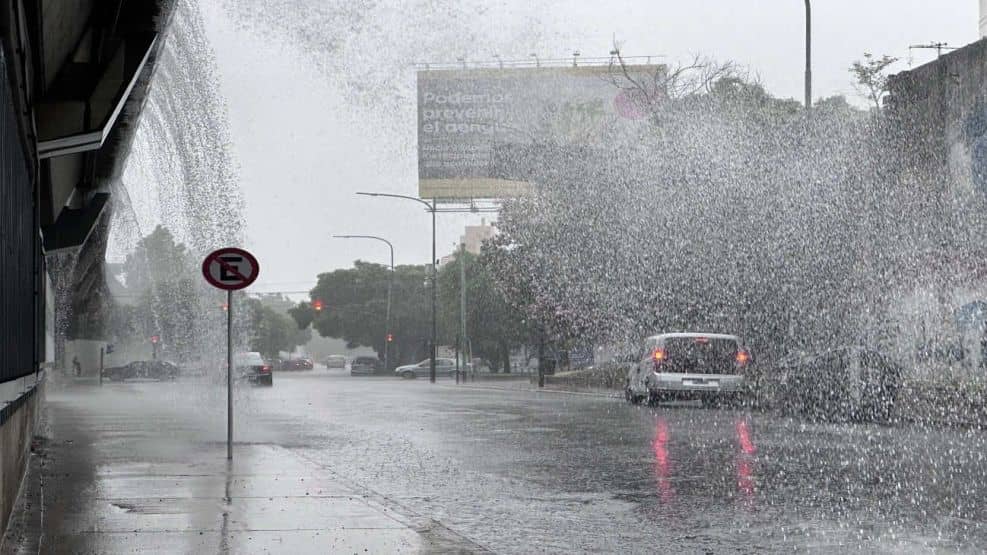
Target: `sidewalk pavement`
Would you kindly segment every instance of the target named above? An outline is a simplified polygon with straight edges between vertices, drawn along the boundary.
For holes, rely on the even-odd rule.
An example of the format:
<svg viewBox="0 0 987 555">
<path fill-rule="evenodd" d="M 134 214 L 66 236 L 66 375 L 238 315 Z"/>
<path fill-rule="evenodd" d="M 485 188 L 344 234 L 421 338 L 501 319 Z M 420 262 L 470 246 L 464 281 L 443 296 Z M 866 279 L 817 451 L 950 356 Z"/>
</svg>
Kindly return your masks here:
<svg viewBox="0 0 987 555">
<path fill-rule="evenodd" d="M 35 440 L 29 469 L 3 542 L 2 553 L 337 553 L 476 552 L 475 548 L 435 523 L 398 514 L 371 493 L 361 492 L 322 464 L 298 457 L 291 450 L 269 443 L 237 444 L 233 462 L 226 461 L 225 428 L 205 430 L 181 403 L 158 401 L 116 389 L 71 386 L 49 392 L 42 437 Z"/>
</svg>

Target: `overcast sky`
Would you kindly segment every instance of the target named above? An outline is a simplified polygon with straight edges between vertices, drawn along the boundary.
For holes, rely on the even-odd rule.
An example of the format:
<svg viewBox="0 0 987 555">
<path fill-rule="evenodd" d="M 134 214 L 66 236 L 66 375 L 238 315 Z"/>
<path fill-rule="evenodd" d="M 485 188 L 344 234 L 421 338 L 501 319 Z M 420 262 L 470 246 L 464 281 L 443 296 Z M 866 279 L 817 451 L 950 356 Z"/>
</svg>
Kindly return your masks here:
<svg viewBox="0 0 987 555">
<path fill-rule="evenodd" d="M 504 0 L 497 2 L 462 1 L 431 14 L 413 15 L 418 6 L 437 2 L 385 2 L 367 12 L 364 21 L 340 23 L 338 14 L 294 7 L 324 3 L 320 0 L 260 2 L 234 14 L 211 0 L 200 1 L 220 70 L 221 88 L 227 100 L 246 207 L 248 247 L 260 258 L 264 272 L 252 291 L 308 290 L 318 273 L 350 265 L 355 258 L 386 263 L 387 247 L 370 242 L 329 239 L 335 233 L 382 235 L 394 241 L 397 264 L 427 263 L 430 253 L 430 218 L 411 201 L 360 198 L 354 192 L 371 189 L 415 196 L 417 187 L 413 61 L 490 60 L 495 52 L 506 58 L 526 58 L 534 51 L 542 58 L 566 57 L 576 48 L 585 56 L 606 56 L 615 38 L 626 55 L 659 55 L 669 62 L 682 61 L 697 53 L 740 62 L 756 72 L 772 95 L 803 98 L 804 8 L 800 0 L 613 0 L 609 2 Z M 854 95 L 847 68 L 866 51 L 900 57 L 896 72 L 934 58 L 933 50 L 909 51 L 908 45 L 939 41 L 961 46 L 977 39 L 977 0 L 815 0 L 813 8 L 813 96 Z M 449 253 L 466 223 L 478 221 L 479 217 L 439 214 L 439 256 Z M 255 26 L 244 22 L 245 17 L 261 19 Z M 330 37 L 333 47 L 319 46 Z"/>
</svg>

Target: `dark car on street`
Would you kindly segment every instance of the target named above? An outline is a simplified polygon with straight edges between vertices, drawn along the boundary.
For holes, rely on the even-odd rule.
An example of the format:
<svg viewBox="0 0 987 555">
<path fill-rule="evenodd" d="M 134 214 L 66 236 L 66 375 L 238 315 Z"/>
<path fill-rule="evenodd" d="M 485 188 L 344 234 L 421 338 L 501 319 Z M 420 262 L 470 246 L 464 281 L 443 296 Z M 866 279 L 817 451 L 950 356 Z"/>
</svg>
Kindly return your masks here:
<svg viewBox="0 0 987 555">
<path fill-rule="evenodd" d="M 170 362 L 158 360 L 152 360 L 148 361 L 134 361 L 123 366 L 106 368 L 103 371 L 103 378 L 113 381 L 121 381 L 129 379 L 150 379 L 162 381 L 177 379 L 181 372 L 178 366 Z"/>
<path fill-rule="evenodd" d="M 272 372 L 273 366 L 269 363 L 257 352 L 236 353 L 234 359 L 235 375 L 237 380 L 245 380 L 252 384 L 269 386 L 273 386 L 273 376 Z"/>
<path fill-rule="evenodd" d="M 774 372 L 775 388 L 773 403 L 785 414 L 803 416 L 815 420 L 850 421 L 886 421 L 892 417 L 894 405 L 897 401 L 903 378 L 903 368 L 888 355 L 876 349 L 862 346 L 846 346 L 805 356 L 790 357 L 778 365 Z"/>
<path fill-rule="evenodd" d="M 303 357 L 298 357 L 290 359 L 282 361 L 280 370 L 312 370 L 314 367 L 314 363 L 311 358 Z"/>
<path fill-rule="evenodd" d="M 370 356 L 358 356 L 352 360 L 350 372 L 352 376 L 366 376 L 378 374 L 383 370 L 383 365 L 379 358 Z"/>
</svg>

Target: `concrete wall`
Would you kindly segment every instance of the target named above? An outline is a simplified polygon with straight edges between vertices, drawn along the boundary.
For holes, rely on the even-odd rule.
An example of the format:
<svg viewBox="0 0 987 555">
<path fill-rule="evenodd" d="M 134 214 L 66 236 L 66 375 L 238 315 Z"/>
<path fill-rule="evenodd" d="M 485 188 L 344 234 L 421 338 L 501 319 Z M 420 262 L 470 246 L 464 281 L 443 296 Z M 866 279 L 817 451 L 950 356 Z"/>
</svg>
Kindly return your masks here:
<svg viewBox="0 0 987 555">
<path fill-rule="evenodd" d="M 40 420 L 44 399 L 44 380 L 41 381 L 11 403 L 6 404 L 0 411 L 0 518 L 5 530 L 13 508 L 16 502 L 27 464 L 30 446 Z"/>
<path fill-rule="evenodd" d="M 895 146 L 900 153 L 899 175 L 904 185 L 917 187 L 940 193 L 948 234 L 945 239 L 961 247 L 970 244 L 980 246 L 986 228 L 983 213 L 987 206 L 987 38 L 943 55 L 935 61 L 893 76 L 889 81 L 888 112 L 892 121 Z"/>
<path fill-rule="evenodd" d="M 903 358 L 914 360 L 918 377 L 941 377 L 945 373 L 962 380 L 985 380 L 984 370 L 980 368 L 980 332 L 958 326 L 955 320 L 956 311 L 965 304 L 976 301 L 987 301 L 987 290 L 984 286 L 987 269 L 984 247 L 987 236 L 987 72 L 987 40 L 980 40 L 963 48 L 944 54 L 935 61 L 891 77 L 885 106 L 888 124 L 889 155 L 893 158 L 899 186 L 922 199 L 925 213 L 909 217 L 928 219 L 929 245 L 915 245 L 915 272 L 910 289 L 898 292 L 898 303 L 888 311 L 898 327 L 898 347 Z M 923 342 L 962 345 L 968 357 L 961 365 L 938 360 L 924 363 L 915 360 L 916 346 Z"/>
</svg>

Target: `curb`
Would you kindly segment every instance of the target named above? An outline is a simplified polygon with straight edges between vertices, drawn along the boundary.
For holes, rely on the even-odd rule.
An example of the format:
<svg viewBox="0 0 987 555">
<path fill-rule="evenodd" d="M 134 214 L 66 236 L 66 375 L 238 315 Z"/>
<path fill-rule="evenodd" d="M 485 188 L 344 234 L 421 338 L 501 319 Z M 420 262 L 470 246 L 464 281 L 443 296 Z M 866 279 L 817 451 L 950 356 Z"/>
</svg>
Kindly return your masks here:
<svg viewBox="0 0 987 555">
<path fill-rule="evenodd" d="M 439 387 L 454 389 L 489 390 L 528 393 L 548 393 L 589 396 L 605 398 L 615 398 L 620 399 L 623 397 L 617 392 L 612 393 L 591 391 L 584 391 L 549 388 L 513 388 L 493 386 L 471 385 L 447 385 L 443 384 Z"/>
</svg>

